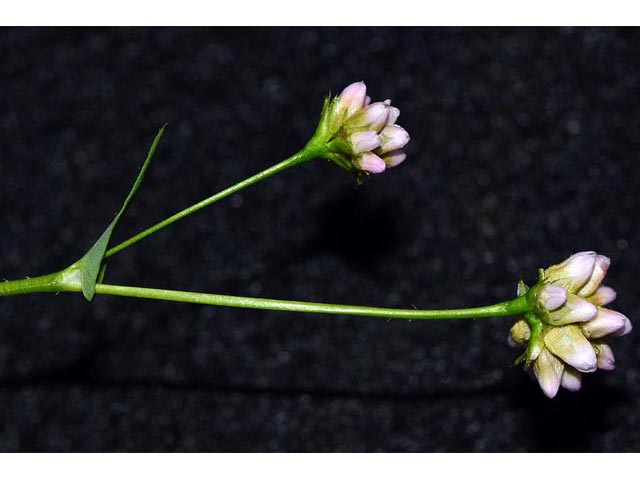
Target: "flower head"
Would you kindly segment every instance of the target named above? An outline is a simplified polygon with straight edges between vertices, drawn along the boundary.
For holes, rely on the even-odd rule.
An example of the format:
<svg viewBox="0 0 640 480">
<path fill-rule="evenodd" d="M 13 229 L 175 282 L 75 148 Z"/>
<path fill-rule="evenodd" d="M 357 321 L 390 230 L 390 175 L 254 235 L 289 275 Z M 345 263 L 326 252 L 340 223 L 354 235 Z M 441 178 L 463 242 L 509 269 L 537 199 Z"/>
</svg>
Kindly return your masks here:
<svg viewBox="0 0 640 480">
<path fill-rule="evenodd" d="M 406 131 L 395 123 L 400 114 L 399 108 L 391 106 L 391 100 L 372 103 L 367 95 L 365 82 L 356 82 L 348 86 L 335 98 L 326 100 L 317 134 L 324 142 L 325 156 L 347 170 L 369 173 L 380 173 L 403 162 L 406 156 L 402 150 L 411 139 Z"/>
<path fill-rule="evenodd" d="M 518 295 L 531 295 L 536 305 L 535 312 L 525 315 L 525 319 L 520 319 L 512 326 L 509 337 L 509 344 L 513 346 L 528 345 L 526 353 L 520 358 L 525 361 L 525 368 L 532 370 L 543 391 L 548 397 L 553 398 L 561 386 L 572 391 L 580 390 L 582 373 L 588 373 L 597 370 L 612 370 L 615 366 L 615 358 L 607 342 L 615 337 L 625 335 L 631 331 L 632 326 L 628 318 L 622 314 L 603 307 L 615 299 L 616 295 L 614 290 L 601 284 L 610 265 L 610 258 L 592 252 L 581 252 L 571 256 L 563 262 L 541 271 L 540 280 L 529 292 L 521 285 L 518 290 Z"/>
</svg>

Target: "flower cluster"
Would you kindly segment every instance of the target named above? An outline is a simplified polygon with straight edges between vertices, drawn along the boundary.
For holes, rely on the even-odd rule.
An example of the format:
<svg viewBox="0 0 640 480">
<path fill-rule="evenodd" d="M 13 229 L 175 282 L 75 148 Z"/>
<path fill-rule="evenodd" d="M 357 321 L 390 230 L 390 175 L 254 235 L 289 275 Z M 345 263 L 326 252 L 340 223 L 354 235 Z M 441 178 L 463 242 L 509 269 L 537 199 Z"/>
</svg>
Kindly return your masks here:
<svg viewBox="0 0 640 480">
<path fill-rule="evenodd" d="M 356 82 L 345 88 L 341 94 L 325 104 L 319 129 L 325 143 L 327 157 L 346 169 L 369 173 L 380 173 L 403 162 L 407 156 L 402 150 L 409 141 L 410 137 L 404 129 L 395 123 L 400 114 L 399 108 L 391 106 L 391 100 L 371 103 L 364 82 Z"/>
<path fill-rule="evenodd" d="M 615 299 L 616 293 L 612 288 L 600 285 L 611 263 L 608 257 L 591 252 L 580 252 L 570 257 L 563 262 L 541 271 L 540 286 L 535 291 L 536 311 L 519 320 L 512 326 L 508 341 L 513 347 L 529 343 L 524 359 L 526 368 L 531 367 L 544 393 L 552 399 L 561 386 L 573 392 L 581 388 L 581 373 L 593 372 L 597 369 L 612 370 L 615 366 L 614 355 L 607 342 L 614 337 L 625 335 L 633 329 L 628 318 L 622 314 L 603 307 Z M 522 283 L 517 291 L 520 296 L 526 294 L 526 288 Z"/>
</svg>

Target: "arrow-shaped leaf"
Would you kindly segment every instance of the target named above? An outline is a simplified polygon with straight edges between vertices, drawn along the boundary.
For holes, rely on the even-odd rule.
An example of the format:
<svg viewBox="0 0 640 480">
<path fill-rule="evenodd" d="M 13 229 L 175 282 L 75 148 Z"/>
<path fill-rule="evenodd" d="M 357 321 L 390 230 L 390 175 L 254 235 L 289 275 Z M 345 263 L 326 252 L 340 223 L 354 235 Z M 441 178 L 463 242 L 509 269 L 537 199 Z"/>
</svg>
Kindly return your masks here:
<svg viewBox="0 0 640 480">
<path fill-rule="evenodd" d="M 162 135 L 165 127 L 163 126 L 156 136 L 151 146 L 146 159 L 137 177 L 135 182 L 122 207 L 111 223 L 93 246 L 82 258 L 76 265 L 80 268 L 81 276 L 81 283 L 83 295 L 88 301 L 92 300 L 95 294 L 95 287 L 99 276 L 103 277 L 105 268 L 104 259 L 112 234 L 118 223 L 128 208 L 141 184 Z"/>
</svg>

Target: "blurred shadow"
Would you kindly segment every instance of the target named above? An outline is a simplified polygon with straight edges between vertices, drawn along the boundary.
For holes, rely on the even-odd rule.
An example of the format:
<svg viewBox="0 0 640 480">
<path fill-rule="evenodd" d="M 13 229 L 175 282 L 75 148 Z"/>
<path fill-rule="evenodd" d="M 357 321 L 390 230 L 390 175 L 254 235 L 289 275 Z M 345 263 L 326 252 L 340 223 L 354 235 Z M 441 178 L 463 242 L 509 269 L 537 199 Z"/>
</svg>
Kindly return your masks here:
<svg viewBox="0 0 640 480">
<path fill-rule="evenodd" d="M 385 261 L 385 257 L 396 250 L 401 238 L 398 225 L 398 212 L 393 199 L 376 197 L 360 189 L 352 189 L 344 192 L 317 212 L 317 229 L 305 243 L 303 252 L 305 256 L 311 252 L 316 255 L 320 252 L 326 252 L 335 255 L 359 271 L 369 272 L 376 269 L 379 264 Z"/>
</svg>

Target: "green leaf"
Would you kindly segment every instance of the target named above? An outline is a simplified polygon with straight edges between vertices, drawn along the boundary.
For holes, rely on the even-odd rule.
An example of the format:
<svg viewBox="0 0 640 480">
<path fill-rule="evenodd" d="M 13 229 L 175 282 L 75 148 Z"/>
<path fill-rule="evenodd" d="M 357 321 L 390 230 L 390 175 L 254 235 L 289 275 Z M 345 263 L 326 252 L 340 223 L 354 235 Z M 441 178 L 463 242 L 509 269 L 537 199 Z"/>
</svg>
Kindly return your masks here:
<svg viewBox="0 0 640 480">
<path fill-rule="evenodd" d="M 82 258 L 77 264 L 80 269 L 81 275 L 81 283 L 83 295 L 88 301 L 92 300 L 95 294 L 95 286 L 99 278 L 102 280 L 106 266 L 104 263 L 104 257 L 109 245 L 112 234 L 118 223 L 128 208 L 141 184 L 162 135 L 166 125 L 160 129 L 151 146 L 146 159 L 137 177 L 135 182 L 122 207 L 111 223 L 93 246 Z"/>
</svg>

